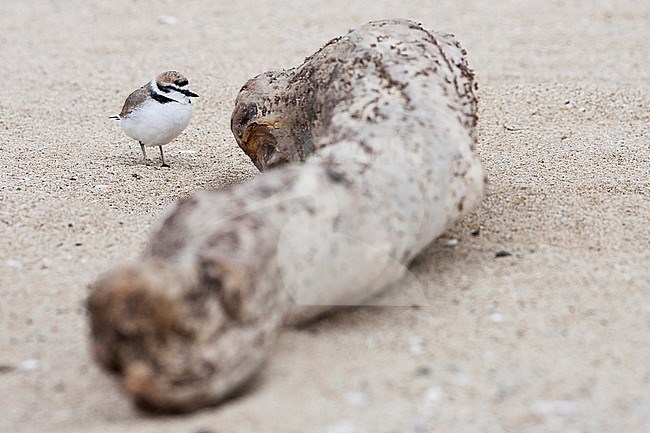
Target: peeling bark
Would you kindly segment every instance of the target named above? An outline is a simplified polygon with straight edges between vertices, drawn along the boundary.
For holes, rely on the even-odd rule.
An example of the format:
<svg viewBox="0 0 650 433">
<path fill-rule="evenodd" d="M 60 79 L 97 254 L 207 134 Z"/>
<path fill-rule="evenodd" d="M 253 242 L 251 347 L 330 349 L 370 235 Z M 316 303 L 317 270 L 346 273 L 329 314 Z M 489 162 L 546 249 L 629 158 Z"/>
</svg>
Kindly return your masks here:
<svg viewBox="0 0 650 433">
<path fill-rule="evenodd" d="M 409 20 L 388 20 L 368 23 L 330 42 L 295 69 L 261 74 L 245 84 L 237 98 L 231 126 L 238 144 L 261 171 L 268 172 L 243 184 L 219 191 L 201 191 L 174 204 L 154 229 L 149 245 L 140 262 L 121 267 L 97 280 L 88 301 L 95 355 L 102 365 L 118 373 L 126 390 L 140 403 L 166 411 L 188 411 L 221 401 L 244 383 L 260 368 L 283 324 L 305 321 L 337 305 L 360 304 L 400 277 L 411 260 L 454 221 L 474 208 L 483 197 L 485 174 L 475 151 L 476 99 L 474 78 L 464 59 L 464 51 L 451 35 L 428 31 Z"/>
</svg>

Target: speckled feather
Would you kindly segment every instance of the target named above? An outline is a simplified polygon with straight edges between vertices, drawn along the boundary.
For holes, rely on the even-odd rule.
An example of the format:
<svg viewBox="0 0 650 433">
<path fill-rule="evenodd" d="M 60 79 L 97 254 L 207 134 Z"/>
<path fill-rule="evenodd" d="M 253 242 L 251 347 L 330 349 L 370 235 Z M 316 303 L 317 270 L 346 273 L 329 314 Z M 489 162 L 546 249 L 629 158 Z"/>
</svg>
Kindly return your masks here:
<svg viewBox="0 0 650 433">
<path fill-rule="evenodd" d="M 149 81 L 148 83 L 136 90 L 131 93 L 127 98 L 119 115 L 121 119 L 127 118 L 131 113 L 135 109 L 139 107 L 150 97 L 151 91 L 151 85 Z"/>
</svg>

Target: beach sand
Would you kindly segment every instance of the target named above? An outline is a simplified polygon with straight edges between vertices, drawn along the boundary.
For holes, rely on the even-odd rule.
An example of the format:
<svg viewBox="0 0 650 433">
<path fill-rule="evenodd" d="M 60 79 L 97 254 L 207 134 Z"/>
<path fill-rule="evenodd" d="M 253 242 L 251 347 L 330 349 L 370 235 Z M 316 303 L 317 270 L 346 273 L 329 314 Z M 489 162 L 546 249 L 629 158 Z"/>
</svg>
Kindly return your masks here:
<svg viewBox="0 0 650 433">
<path fill-rule="evenodd" d="M 105 2 L 79 1 L 3 2 L 0 6 L 0 256 L 0 432 L 210 432 L 217 433 L 640 432 L 650 432 L 650 33 L 650 3 L 637 1 L 529 1 L 453 2 L 302 1 L 272 2 L 156 1 Z M 411 266 L 411 276 L 393 291 L 420 284 L 425 301 L 421 307 L 362 307 L 332 315 L 306 328 L 285 330 L 265 368 L 243 394 L 219 406 L 185 416 L 157 416 L 139 411 L 90 357 L 85 301 L 88 284 L 104 271 L 141 253 L 150 226 L 171 202 L 201 188 L 219 188 L 257 176 L 257 170 L 237 146 L 228 128 L 234 99 L 245 80 L 266 70 L 296 66 L 331 38 L 370 20 L 403 16 L 458 36 L 480 83 L 479 151 L 489 173 L 489 193 L 481 207 L 444 235 L 456 242 L 434 242 Z M 118 113 L 127 94 L 168 68 L 185 73 L 198 97 L 190 127 L 165 150 L 170 169 L 160 169 L 156 149 L 149 150 L 154 163 L 143 165 L 139 148 L 108 116 Z"/>
</svg>

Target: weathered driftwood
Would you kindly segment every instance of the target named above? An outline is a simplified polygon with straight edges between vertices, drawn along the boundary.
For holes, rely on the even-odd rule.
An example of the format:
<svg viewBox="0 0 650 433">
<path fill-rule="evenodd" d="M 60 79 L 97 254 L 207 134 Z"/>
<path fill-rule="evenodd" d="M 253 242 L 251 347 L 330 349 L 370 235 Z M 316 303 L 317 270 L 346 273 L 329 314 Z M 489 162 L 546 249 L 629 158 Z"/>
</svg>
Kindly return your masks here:
<svg viewBox="0 0 650 433">
<path fill-rule="evenodd" d="M 371 22 L 329 43 L 299 67 L 286 71 L 265 73 L 250 80 L 239 93 L 231 125 L 238 143 L 260 170 L 287 165 L 224 191 L 201 191 L 173 205 L 154 230 L 148 248 L 139 262 L 118 268 L 96 282 L 88 302 L 96 357 L 104 366 L 118 372 L 125 389 L 140 402 L 163 410 L 191 410 L 219 401 L 248 380 L 260 368 L 283 323 L 306 320 L 336 305 L 361 303 L 404 274 L 405 265 L 458 218 L 476 206 L 483 196 L 485 175 L 475 151 L 476 98 L 474 78 L 466 64 L 461 46 L 449 35 L 429 31 L 405 19 Z"/>
</svg>

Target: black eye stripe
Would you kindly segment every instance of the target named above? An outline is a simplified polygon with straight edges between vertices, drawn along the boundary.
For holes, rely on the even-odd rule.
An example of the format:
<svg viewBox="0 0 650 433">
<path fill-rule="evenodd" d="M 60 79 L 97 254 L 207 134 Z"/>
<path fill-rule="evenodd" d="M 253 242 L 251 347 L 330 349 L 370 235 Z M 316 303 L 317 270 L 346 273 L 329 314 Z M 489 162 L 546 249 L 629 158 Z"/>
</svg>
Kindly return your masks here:
<svg viewBox="0 0 650 433">
<path fill-rule="evenodd" d="M 158 85 L 158 87 L 162 92 L 167 93 L 168 93 L 173 90 L 176 91 L 183 93 L 187 90 L 183 89 L 182 89 L 175 84 L 171 84 L 169 85 Z"/>
</svg>

